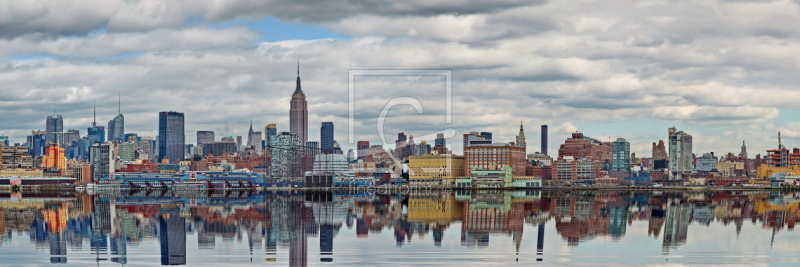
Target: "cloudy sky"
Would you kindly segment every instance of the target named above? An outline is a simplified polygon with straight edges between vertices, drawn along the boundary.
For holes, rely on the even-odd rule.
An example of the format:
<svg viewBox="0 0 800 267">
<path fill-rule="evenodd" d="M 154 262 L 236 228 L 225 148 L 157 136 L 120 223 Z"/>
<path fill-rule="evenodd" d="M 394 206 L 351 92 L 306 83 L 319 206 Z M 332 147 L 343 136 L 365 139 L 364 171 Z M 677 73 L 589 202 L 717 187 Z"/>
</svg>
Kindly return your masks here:
<svg viewBox="0 0 800 267">
<path fill-rule="evenodd" d="M 193 144 L 197 130 L 213 130 L 220 136 L 246 135 L 251 118 L 256 129 L 275 122 L 280 130 L 288 130 L 289 99 L 294 89 L 297 61 L 309 104 L 310 140 L 318 140 L 320 122 L 334 121 L 337 141 L 345 148 L 352 148 L 348 136 L 348 70 L 452 70 L 452 123 L 445 123 L 445 79 L 440 76 L 356 76 L 354 139 L 380 143 L 376 124 L 380 112 L 394 97 L 414 97 L 425 107 L 421 115 L 409 106 L 392 107 L 383 126 L 391 143 L 399 131 L 419 136 L 451 128 L 459 135 L 473 130 L 493 132 L 496 141 L 512 141 L 522 120 L 525 124 L 529 151 L 539 151 L 539 125 L 550 124 L 550 154 L 574 130 L 605 141 L 625 137 L 637 154 L 650 155 L 650 143 L 667 137 L 667 127 L 674 126 L 694 134 L 694 152 L 738 153 L 742 140 L 747 141 L 751 156 L 777 146 L 777 131 L 781 131 L 787 147 L 800 146 L 800 110 L 800 3 L 793 1 L 522 1 L 422 0 L 384 2 L 353 0 L 307 1 L 215 0 L 163 1 L 63 1 L 5 1 L 0 7 L 0 132 L 21 144 L 32 129 L 43 129 L 56 101 L 56 113 L 63 115 L 65 128 L 79 129 L 84 136 L 92 121 L 92 101 L 97 101 L 98 122 L 103 126 L 116 115 L 119 93 L 127 131 L 155 137 L 158 111 L 174 110 L 186 113 L 186 141 Z M 459 137 L 450 140 L 454 150 L 460 152 Z"/>
</svg>

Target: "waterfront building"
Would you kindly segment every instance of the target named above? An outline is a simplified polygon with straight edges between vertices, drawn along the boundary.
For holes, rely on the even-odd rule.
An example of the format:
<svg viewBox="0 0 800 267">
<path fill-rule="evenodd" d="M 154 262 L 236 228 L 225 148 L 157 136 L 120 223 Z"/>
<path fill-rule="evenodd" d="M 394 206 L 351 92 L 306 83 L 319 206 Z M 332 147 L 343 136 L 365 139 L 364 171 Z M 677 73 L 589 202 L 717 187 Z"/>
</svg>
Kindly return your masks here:
<svg viewBox="0 0 800 267">
<path fill-rule="evenodd" d="M 159 112 L 159 125 L 158 148 L 158 158 L 159 162 L 163 162 L 165 160 L 172 163 L 177 163 L 184 159 L 185 140 L 184 127 L 184 113 L 171 111 Z"/>
<path fill-rule="evenodd" d="M 334 147 L 334 126 L 333 122 L 322 122 L 321 125 L 320 138 L 320 142 L 322 153 L 329 154 L 333 153 Z"/>
<path fill-rule="evenodd" d="M 457 177 L 461 177 L 465 176 L 464 169 L 464 157 L 451 155 L 423 155 L 421 156 L 414 156 L 408 157 L 408 162 L 409 184 L 415 185 L 453 186 Z"/>
<path fill-rule="evenodd" d="M 599 170 L 598 164 L 595 160 L 579 159 L 575 159 L 569 156 L 562 158 L 553 163 L 552 170 L 553 173 L 552 178 L 554 180 L 568 182 L 579 182 L 592 181 L 597 178 L 602 177 L 598 170 Z"/>
<path fill-rule="evenodd" d="M 300 139 L 301 145 L 308 141 L 308 114 L 306 98 L 301 88 L 301 82 L 299 74 L 299 62 L 298 64 L 296 86 L 296 88 L 292 96 L 290 104 L 290 133 L 296 134 Z"/>
<path fill-rule="evenodd" d="M 506 166 L 511 167 L 514 176 L 524 176 L 526 161 L 525 147 L 519 146 L 514 143 L 495 143 L 476 133 L 464 134 L 464 154 L 465 162 L 464 167 L 466 176 L 470 175 L 472 167 L 477 167 L 486 169 L 493 165 L 500 169 Z"/>
<path fill-rule="evenodd" d="M 669 134 L 669 160 L 670 180 L 681 181 L 687 179 L 693 168 L 692 137 L 693 136 L 683 131 L 677 131 L 676 127 L 671 127 L 668 132 Z"/>
<path fill-rule="evenodd" d="M 615 142 L 612 143 L 612 162 L 611 171 L 630 171 L 630 143 L 623 138 L 617 138 Z"/>
<path fill-rule="evenodd" d="M 301 162 L 303 151 L 299 135 L 288 132 L 281 132 L 276 138 L 276 145 L 273 149 L 273 154 L 271 160 L 271 165 L 270 172 L 273 178 L 294 180 L 297 179 L 302 179 L 301 166 Z"/>
<path fill-rule="evenodd" d="M 313 170 L 314 173 L 338 173 L 347 172 L 349 169 L 349 163 L 345 155 L 341 154 L 317 154 L 314 161 Z"/>
<path fill-rule="evenodd" d="M 468 188 L 466 187 L 483 188 L 504 188 L 512 186 L 513 178 L 512 168 L 508 166 L 503 166 L 502 168 L 498 168 L 494 165 L 486 169 L 475 166 L 471 167 L 469 176 L 465 178 L 457 178 L 455 182 L 457 187 Z"/>
</svg>

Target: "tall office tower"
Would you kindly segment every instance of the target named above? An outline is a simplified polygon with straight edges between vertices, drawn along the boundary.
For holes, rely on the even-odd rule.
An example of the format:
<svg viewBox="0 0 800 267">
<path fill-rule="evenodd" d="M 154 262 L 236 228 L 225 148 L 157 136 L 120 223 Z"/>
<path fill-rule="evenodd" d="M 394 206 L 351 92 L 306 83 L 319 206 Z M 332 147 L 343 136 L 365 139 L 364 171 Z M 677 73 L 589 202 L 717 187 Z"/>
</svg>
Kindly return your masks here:
<svg viewBox="0 0 800 267">
<path fill-rule="evenodd" d="M 669 139 L 669 160 L 670 180 L 682 181 L 692 170 L 693 157 L 692 152 L 692 135 L 688 134 L 683 131 L 678 131 L 674 126 L 668 129 Z"/>
<path fill-rule="evenodd" d="M 542 125 L 541 128 L 541 149 L 540 153 L 546 155 L 548 154 L 548 126 L 546 125 Z"/>
<path fill-rule="evenodd" d="M 264 129 L 266 130 L 264 131 L 265 137 L 265 143 L 266 147 L 270 152 L 271 154 L 272 150 L 271 147 L 274 146 L 276 137 L 278 133 L 277 134 L 277 129 L 276 124 L 270 124 L 266 125 Z"/>
<path fill-rule="evenodd" d="M 9 146 L 9 140 L 8 136 L 0 135 L 0 145 L 7 146 Z"/>
<path fill-rule="evenodd" d="M 63 148 L 65 148 L 69 146 L 74 142 L 80 139 L 80 135 L 79 130 L 74 129 L 70 129 L 65 132 L 64 131 L 63 141 L 64 143 L 59 145 Z"/>
<path fill-rule="evenodd" d="M 197 138 L 196 142 L 198 146 L 200 146 L 207 143 L 210 143 L 215 141 L 215 135 L 214 131 L 197 131 Z"/>
<path fill-rule="evenodd" d="M 617 138 L 615 142 L 612 143 L 612 171 L 630 171 L 630 143 L 623 138 Z"/>
<path fill-rule="evenodd" d="M 97 126 L 96 119 L 96 106 L 94 109 L 93 115 L 94 113 L 92 127 L 87 128 L 87 136 L 89 140 L 90 144 L 90 145 L 96 143 L 104 143 L 105 141 L 105 128 L 102 126 Z"/>
<path fill-rule="evenodd" d="M 355 160 L 355 155 L 353 150 L 352 149 L 348 149 L 346 155 L 347 162 L 353 162 L 351 161 Z"/>
<path fill-rule="evenodd" d="M 46 140 L 47 135 L 45 131 L 36 130 L 38 131 L 32 131 L 32 135 L 28 137 L 29 150 L 29 154 L 34 157 L 44 155 L 44 151 Z"/>
<path fill-rule="evenodd" d="M 159 240 L 161 251 L 161 265 L 186 265 L 186 223 L 185 218 L 181 216 L 179 207 L 171 207 L 159 208 L 160 215 L 158 219 L 159 225 Z"/>
<path fill-rule="evenodd" d="M 366 156 L 366 151 L 370 148 L 370 144 L 369 141 L 358 141 L 357 144 L 357 159 L 364 159 Z"/>
<path fill-rule="evenodd" d="M 322 122 L 321 125 L 320 138 L 320 142 L 322 153 L 329 154 L 333 153 L 334 137 L 334 126 L 333 122 Z"/>
<path fill-rule="evenodd" d="M 124 117 L 121 111 L 121 98 L 120 100 L 118 110 L 118 115 L 113 119 L 109 121 L 108 126 L 108 140 L 111 141 L 125 142 L 124 137 Z"/>
<path fill-rule="evenodd" d="M 262 132 L 258 131 L 253 131 L 252 122 L 251 120 L 250 128 L 248 134 L 247 146 L 254 149 L 257 153 L 257 154 L 261 154 L 261 149 Z"/>
<path fill-rule="evenodd" d="M 523 124 L 521 120 L 520 125 L 520 129 L 518 134 L 516 137 L 516 145 L 524 148 L 525 146 L 526 148 L 526 142 L 524 133 L 523 128 Z"/>
<path fill-rule="evenodd" d="M 299 137 L 295 134 L 287 132 L 283 132 L 276 136 L 276 139 L 271 160 L 271 167 L 270 172 L 273 178 L 286 179 L 302 178 L 301 173 L 301 156 L 303 152 Z"/>
<path fill-rule="evenodd" d="M 159 112 L 159 125 L 158 148 L 158 161 L 161 162 L 166 159 L 171 163 L 176 164 L 184 159 L 185 140 L 184 127 L 184 113 L 171 111 Z"/>
<path fill-rule="evenodd" d="M 97 181 L 101 178 L 109 175 L 110 172 L 113 171 L 113 145 L 109 142 L 104 143 L 95 143 L 90 146 L 89 160 L 92 165 L 92 181 Z"/>
<path fill-rule="evenodd" d="M 52 143 L 56 143 L 63 144 L 63 119 L 61 115 L 54 114 L 53 116 L 48 116 L 46 122 L 46 134 L 45 147 L 50 145 Z"/>
<path fill-rule="evenodd" d="M 301 83 L 299 73 L 299 62 L 298 65 L 296 85 L 296 89 L 292 95 L 292 98 L 290 104 L 290 132 L 299 136 L 301 144 L 305 144 L 308 140 L 308 115 L 307 104 L 304 93 L 301 89 Z"/>
</svg>

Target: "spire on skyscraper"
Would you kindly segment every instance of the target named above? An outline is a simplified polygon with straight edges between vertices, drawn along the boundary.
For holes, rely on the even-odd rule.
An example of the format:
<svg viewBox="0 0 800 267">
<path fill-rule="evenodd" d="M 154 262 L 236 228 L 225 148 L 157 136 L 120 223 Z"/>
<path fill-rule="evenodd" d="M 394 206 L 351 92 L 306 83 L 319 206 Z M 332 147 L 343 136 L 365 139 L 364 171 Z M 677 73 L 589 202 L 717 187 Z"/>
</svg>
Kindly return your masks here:
<svg viewBox="0 0 800 267">
<path fill-rule="evenodd" d="M 297 74 L 296 87 L 295 94 L 300 93 L 302 94 L 303 93 L 301 89 L 301 82 L 299 72 L 299 61 L 298 59 L 297 68 Z"/>
<path fill-rule="evenodd" d="M 516 142 L 517 146 L 526 147 L 526 144 L 525 137 L 523 129 L 523 124 L 521 120 L 520 124 L 520 128 L 519 133 L 516 138 Z"/>
<path fill-rule="evenodd" d="M 93 112 L 93 122 L 92 126 L 95 127 L 96 127 L 96 100 L 94 101 Z"/>
<path fill-rule="evenodd" d="M 121 114 L 121 93 L 119 93 L 118 96 L 118 114 Z"/>
</svg>

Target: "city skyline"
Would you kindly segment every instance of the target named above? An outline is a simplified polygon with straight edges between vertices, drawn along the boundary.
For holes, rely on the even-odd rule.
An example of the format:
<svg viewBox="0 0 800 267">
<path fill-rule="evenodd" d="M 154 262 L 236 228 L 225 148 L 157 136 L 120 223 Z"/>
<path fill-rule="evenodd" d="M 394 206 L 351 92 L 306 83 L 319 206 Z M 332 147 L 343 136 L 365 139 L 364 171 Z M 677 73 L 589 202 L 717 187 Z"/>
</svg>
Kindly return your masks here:
<svg viewBox="0 0 800 267">
<path fill-rule="evenodd" d="M 96 100 L 100 125 L 116 116 L 117 96 L 126 102 L 125 129 L 143 136 L 157 136 L 157 112 L 172 109 L 186 113 L 187 143 L 194 143 L 193 133 L 202 130 L 216 131 L 219 136 L 246 136 L 250 117 L 257 129 L 274 122 L 280 131 L 289 130 L 288 108 L 294 81 L 294 66 L 298 60 L 304 63 L 304 87 L 308 103 L 309 141 L 319 135 L 319 122 L 331 121 L 337 124 L 335 138 L 344 150 L 356 146 L 347 141 L 347 71 L 351 69 L 453 69 L 453 127 L 460 134 L 476 131 L 493 132 L 496 140 L 513 141 L 520 119 L 529 125 L 550 125 L 549 153 L 575 130 L 607 142 L 622 136 L 631 144 L 631 152 L 646 155 L 651 143 L 666 139 L 665 129 L 674 126 L 691 134 L 695 141 L 694 153 L 736 153 L 744 140 L 755 154 L 777 146 L 777 132 L 782 131 L 785 145 L 800 146 L 800 123 L 794 121 L 800 111 L 792 100 L 799 95 L 791 57 L 800 46 L 798 31 L 788 22 L 773 19 L 800 15 L 798 4 L 787 0 L 759 3 L 711 1 L 694 6 L 632 3 L 621 1 L 600 3 L 506 2 L 491 4 L 437 2 L 433 7 L 404 9 L 394 6 L 376 9 L 358 6 L 350 10 L 333 7 L 333 11 L 298 4 L 291 10 L 276 2 L 244 7 L 239 2 L 216 6 L 199 3 L 192 8 L 179 4 L 163 9 L 140 3 L 115 3 L 101 8 L 83 3 L 34 6 L 14 2 L 0 26 L 9 30 L 0 35 L 3 93 L 0 97 L 4 110 L 0 132 L 10 137 L 12 143 L 23 143 L 30 130 L 41 130 L 54 99 L 65 128 L 84 130 L 92 125 L 91 103 Z M 360 104 L 354 140 L 378 141 L 374 121 L 380 110 L 394 94 L 431 99 L 441 82 L 435 79 L 365 79 L 357 96 Z M 404 132 L 419 136 L 439 131 L 441 107 L 427 102 L 424 116 L 402 108 L 392 110 L 386 133 Z M 528 151 L 539 151 L 538 128 L 528 129 Z M 450 142 L 458 153 L 458 141 Z M 136 14 L 130 10 L 154 11 Z M 698 11 L 715 15 L 698 16 Z M 387 90 L 399 87 L 405 92 Z M 738 23 L 745 16 L 749 23 Z M 64 18 L 46 14 L 64 14 Z"/>
</svg>

